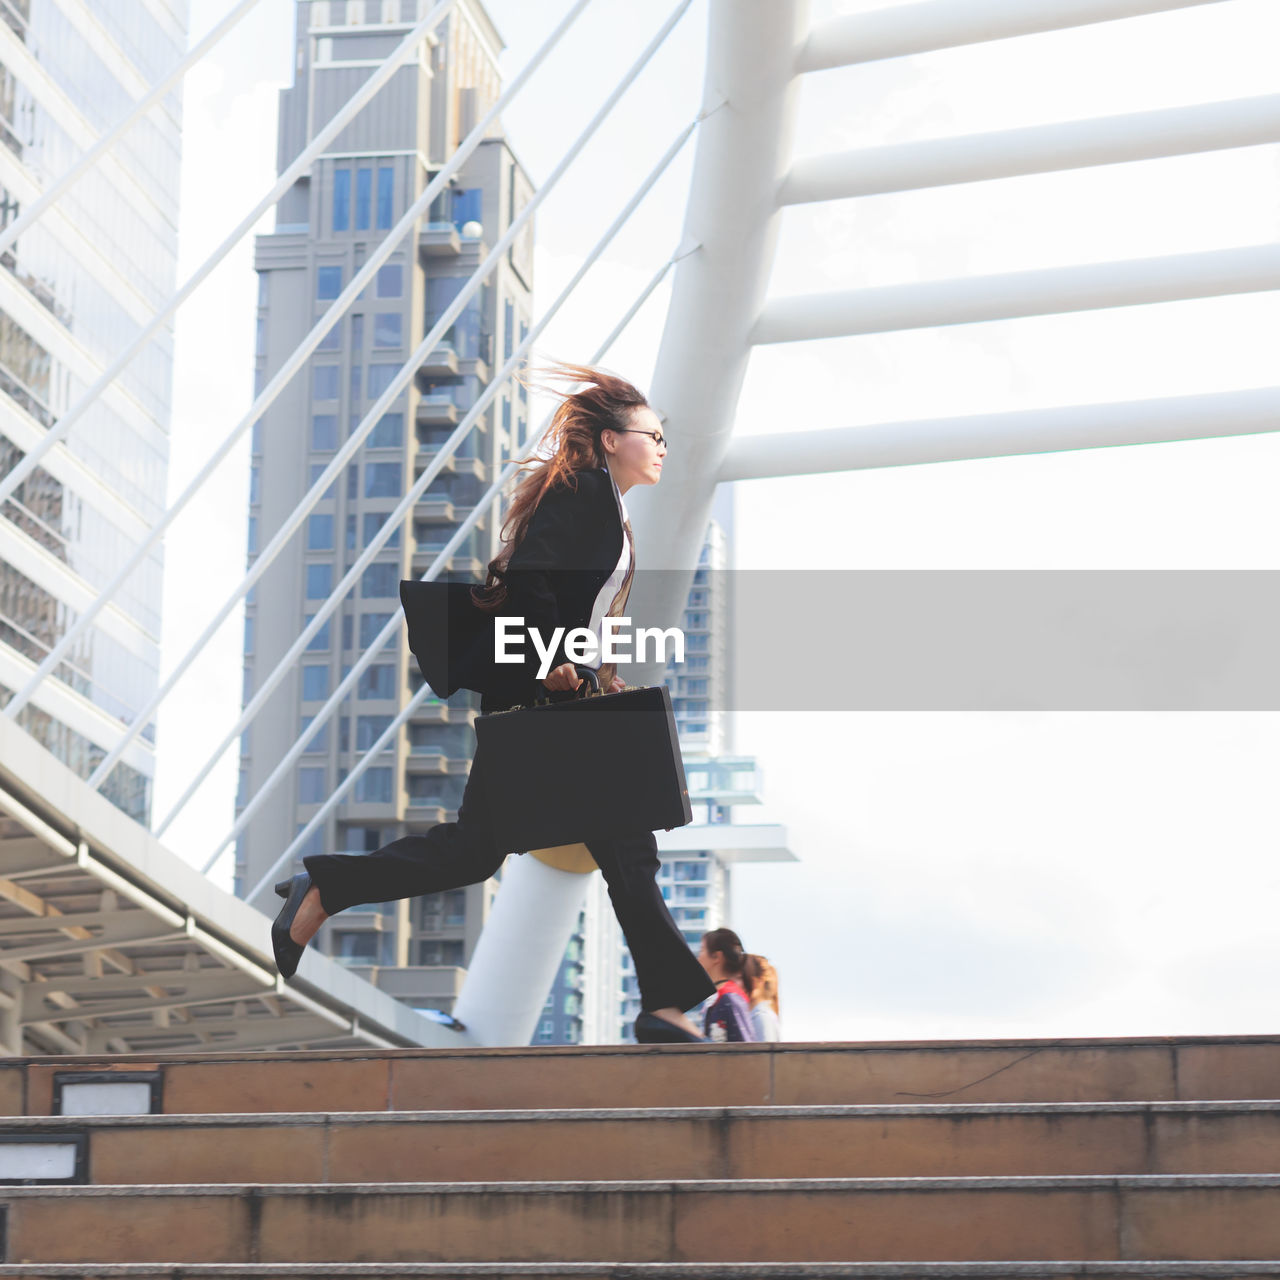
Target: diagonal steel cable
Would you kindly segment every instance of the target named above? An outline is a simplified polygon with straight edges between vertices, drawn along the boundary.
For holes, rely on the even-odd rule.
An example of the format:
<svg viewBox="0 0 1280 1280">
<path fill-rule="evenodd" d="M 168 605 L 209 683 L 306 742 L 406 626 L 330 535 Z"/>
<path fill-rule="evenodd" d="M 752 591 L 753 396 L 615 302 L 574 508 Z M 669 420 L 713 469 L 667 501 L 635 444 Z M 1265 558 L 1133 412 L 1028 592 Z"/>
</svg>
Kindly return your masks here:
<svg viewBox="0 0 1280 1280">
<path fill-rule="evenodd" d="M 693 0 L 680 0 L 674 11 L 565 154 L 551 175 L 531 198 L 433 326 L 322 473 L 257 558 L 238 588 L 231 594 L 202 638 L 183 660 L 90 777 L 89 784 L 96 788 L 106 779 L 124 751 L 204 643 L 271 563 L 382 417 L 439 342 L 551 192 L 669 34 Z M 424 486 L 434 479 L 460 443 L 461 437 L 441 450 L 427 467 Z"/>
<path fill-rule="evenodd" d="M 250 902 L 271 882 L 282 866 L 287 866 L 333 810 L 349 792 L 356 782 L 393 740 L 395 735 L 432 691 L 425 682 L 381 734 L 245 897 Z M 553 416 L 548 415 L 530 436 L 520 456 L 509 462 L 422 576 L 423 581 L 433 580 L 489 508 L 494 505 L 505 485 L 536 452 Z M 661 266 L 599 347 L 589 358 L 591 365 L 601 361 L 678 260 L 701 246 L 696 245 L 677 251 Z M 399 629 L 399 619 L 394 619 L 374 641 L 368 652 L 378 652 Z M 231 840 L 227 840 L 214 854 L 203 870 L 208 873 Z"/>
<path fill-rule="evenodd" d="M 126 564 L 77 619 L 3 712 L 14 717 L 37 687 L 150 552 L 167 528 L 203 487 L 207 480 L 229 453 L 237 440 L 271 405 L 326 334 L 363 290 L 375 273 L 485 136 L 488 126 L 511 101 L 564 32 L 591 0 L 579 0 L 498 101 L 489 109 L 439 173 L 370 256 L 366 263 L 313 327 L 179 497 L 152 528 Z M 217 624 L 207 629 L 197 645 L 203 645 L 216 629 Z M 246 591 L 256 578 L 243 585 Z M 233 596 L 227 611 L 236 604 Z"/>
<path fill-rule="evenodd" d="M 6 250 L 103 155 L 139 120 L 166 95 L 177 81 L 257 5 L 260 0 L 241 0 L 240 4 L 230 12 L 176 63 L 159 82 L 49 186 L 19 217 L 0 232 L 0 255 Z"/>
<path fill-rule="evenodd" d="M 442 0 L 406 36 L 280 176 L 266 195 L 180 288 L 83 395 L 0 482 L 0 505 L 13 492 L 115 379 L 126 368 L 175 311 L 269 209 L 390 78 L 424 37 L 450 13 L 458 0 Z"/>
<path fill-rule="evenodd" d="M 229 746 L 255 717 L 263 704 L 290 671 L 311 640 L 349 592 L 422 495 L 435 474 L 428 468 L 418 477 L 298 637 L 280 659 L 231 728 L 157 830 L 157 836 L 163 832 Z M 461 444 L 543 331 L 670 164 L 696 128 L 697 119 L 680 133 L 553 303 L 482 392 L 444 446 L 451 453 L 454 436 Z M 312 721 L 299 745 L 299 752 L 328 717 L 329 709 L 341 700 L 340 690 Z M 376 642 L 344 679 L 353 684 L 384 644 Z M 473 511 L 469 529 L 481 518 Z M 384 632 L 388 638 L 396 632 L 393 625 Z M 495 493 L 500 486 L 492 486 L 488 493 Z M 274 774 L 266 785 L 274 784 Z"/>
</svg>

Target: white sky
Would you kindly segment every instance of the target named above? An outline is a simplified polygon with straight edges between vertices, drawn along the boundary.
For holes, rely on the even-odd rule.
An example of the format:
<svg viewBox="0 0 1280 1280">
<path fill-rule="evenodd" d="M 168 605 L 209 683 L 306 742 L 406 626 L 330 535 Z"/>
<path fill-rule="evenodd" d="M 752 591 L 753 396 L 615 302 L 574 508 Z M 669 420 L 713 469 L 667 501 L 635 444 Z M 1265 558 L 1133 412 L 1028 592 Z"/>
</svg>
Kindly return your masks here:
<svg viewBox="0 0 1280 1280">
<path fill-rule="evenodd" d="M 784 1034 L 794 1039 L 1275 1031 L 1279 969 L 1276 799 L 1280 730 L 1276 714 L 854 714 L 740 715 L 737 746 L 761 759 L 767 804 L 750 817 L 786 823 L 799 865 L 738 870 L 732 925 L 781 970 Z M 1280 439 L 1271 435 L 750 482 L 736 487 L 739 568 L 1279 568 L 1274 491 Z M 743 434 L 1274 385 L 1278 298 L 1257 295 L 766 348 L 755 352 L 737 414 Z M 770 291 L 789 294 L 1275 242 L 1280 221 L 1280 148 L 1272 146 L 790 209 L 785 214 Z M 1276 92 L 1280 13 L 1273 0 L 1228 0 L 1187 10 L 813 75 L 804 84 L 796 150 L 802 154 Z M 276 92 L 290 74 L 292 3 L 269 0 L 187 80 L 182 250 L 185 276 L 266 190 L 274 174 Z M 705 0 L 700 0 L 537 219 L 536 306 L 549 302 L 701 100 Z M 178 329 L 172 493 L 249 405 L 255 279 L 246 242 L 182 312 Z M 518 157 L 539 183 L 662 20 L 668 7 L 597 0 L 505 121 Z M 167 671 L 242 573 L 248 451 L 242 449 L 168 540 L 165 657 Z M 679 240 L 691 146 L 545 336 L 540 355 L 583 360 Z M 239 622 L 229 626 L 162 710 L 156 813 L 161 818 L 240 704 Z M 234 751 L 165 838 L 196 862 L 231 823 Z M 491 0 L 511 76 L 568 4 Z M 606 362 L 644 387 L 651 376 L 668 295 L 660 289 Z M 814 646 L 780 634 L 784 679 L 813 664 Z M 193 0 L 192 31 L 198 36 L 230 7 L 228 0 Z M 839 681 L 839 642 L 829 636 L 815 654 L 826 678 Z M 882 5 L 814 0 L 814 19 Z"/>
</svg>

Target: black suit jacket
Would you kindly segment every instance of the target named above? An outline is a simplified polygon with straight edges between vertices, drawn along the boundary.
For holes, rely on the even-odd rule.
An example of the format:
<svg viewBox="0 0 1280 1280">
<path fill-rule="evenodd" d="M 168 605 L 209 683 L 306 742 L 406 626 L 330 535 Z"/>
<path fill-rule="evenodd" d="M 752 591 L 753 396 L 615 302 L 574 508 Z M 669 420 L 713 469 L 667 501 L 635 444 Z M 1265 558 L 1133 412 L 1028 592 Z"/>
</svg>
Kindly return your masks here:
<svg viewBox="0 0 1280 1280">
<path fill-rule="evenodd" d="M 571 629 L 588 625 L 596 597 L 618 563 L 625 537 L 619 501 L 606 469 L 576 473 L 576 484 L 558 485 L 546 493 L 535 510 L 523 539 L 513 552 L 504 577 L 508 597 L 495 609 L 482 609 L 473 601 L 470 582 L 402 581 L 399 590 L 408 628 L 410 647 L 429 686 L 443 699 L 461 687 L 481 693 L 483 711 L 526 703 L 547 692 L 537 677 L 540 658 L 526 635 L 523 664 L 499 664 L 494 661 L 495 617 L 520 616 L 548 641 L 556 627 Z M 551 669 L 565 661 L 562 636 Z"/>
</svg>

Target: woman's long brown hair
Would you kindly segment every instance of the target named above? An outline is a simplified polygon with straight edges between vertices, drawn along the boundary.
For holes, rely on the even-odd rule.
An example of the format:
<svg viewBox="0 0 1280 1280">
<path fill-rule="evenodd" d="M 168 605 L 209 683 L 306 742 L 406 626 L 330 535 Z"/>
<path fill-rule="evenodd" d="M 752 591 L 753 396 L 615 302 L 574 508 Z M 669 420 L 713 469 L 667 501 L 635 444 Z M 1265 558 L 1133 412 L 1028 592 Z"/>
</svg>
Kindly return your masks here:
<svg viewBox="0 0 1280 1280">
<path fill-rule="evenodd" d="M 605 466 L 606 458 L 600 435 L 606 429 L 620 430 L 629 427 L 633 413 L 649 403 L 636 387 L 613 374 L 587 366 L 557 362 L 542 372 L 542 377 L 586 385 L 570 394 L 543 384 L 541 388 L 562 396 L 544 441 L 552 448 L 550 456 L 530 460 L 516 486 L 502 530 L 503 548 L 490 563 L 484 586 L 472 589 L 475 601 L 487 609 L 501 604 L 507 594 L 503 580 L 512 553 L 524 537 L 536 507 L 550 489 L 557 486 L 576 487 L 577 473 Z"/>
</svg>

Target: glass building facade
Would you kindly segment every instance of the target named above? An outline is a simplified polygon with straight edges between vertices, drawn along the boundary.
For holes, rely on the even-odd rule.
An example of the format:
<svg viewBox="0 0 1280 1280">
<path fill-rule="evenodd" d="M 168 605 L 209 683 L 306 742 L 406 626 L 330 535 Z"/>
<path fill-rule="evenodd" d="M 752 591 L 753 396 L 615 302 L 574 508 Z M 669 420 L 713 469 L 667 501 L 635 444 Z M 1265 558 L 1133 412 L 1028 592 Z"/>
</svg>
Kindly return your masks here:
<svg viewBox="0 0 1280 1280">
<path fill-rule="evenodd" d="M 137 336 L 176 287 L 181 98 L 175 89 L 0 256 L 0 475 L 9 471 L 57 420 L 79 402 L 103 369 Z M 164 508 L 172 386 L 172 328 L 166 325 L 144 348 L 4 505 L 0 527 L 0 700 L 7 702 L 92 600 L 133 554 Z M 8 226 L 177 62 L 187 45 L 187 3 L 179 0 L 0 0 L 6 38 L 0 46 L 0 225 Z M 136 570 L 18 717 L 20 724 L 82 776 L 87 776 L 156 690 L 159 655 L 162 558 L 158 548 Z M 103 791 L 135 819 L 149 820 L 155 727 L 148 724 L 113 774 Z"/>
</svg>

